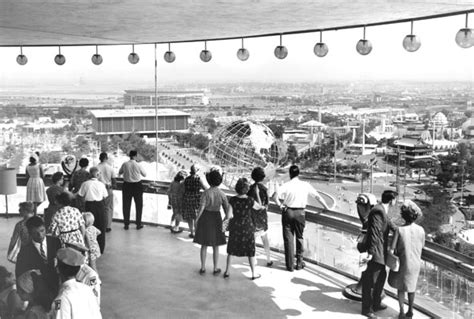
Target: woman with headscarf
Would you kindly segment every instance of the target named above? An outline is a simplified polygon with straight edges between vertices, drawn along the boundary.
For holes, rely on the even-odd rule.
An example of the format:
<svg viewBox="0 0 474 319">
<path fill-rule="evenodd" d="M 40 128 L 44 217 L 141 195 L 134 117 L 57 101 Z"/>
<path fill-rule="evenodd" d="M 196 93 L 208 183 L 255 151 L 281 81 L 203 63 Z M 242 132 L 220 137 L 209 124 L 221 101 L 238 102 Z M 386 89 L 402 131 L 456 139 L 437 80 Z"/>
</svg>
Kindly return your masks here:
<svg viewBox="0 0 474 319">
<path fill-rule="evenodd" d="M 194 238 L 194 231 L 196 223 L 196 218 L 197 214 L 200 204 L 201 195 L 200 193 L 201 189 L 206 189 L 206 187 L 201 179 L 197 173 L 199 170 L 196 165 L 192 165 L 190 171 L 190 175 L 185 178 L 184 183 L 183 219 L 187 221 L 189 228 L 190 233 L 189 236 L 190 238 Z"/>
<path fill-rule="evenodd" d="M 261 238 L 265 251 L 267 260 L 267 267 L 271 267 L 273 263 L 270 256 L 270 247 L 268 238 L 267 234 L 268 226 L 268 222 L 267 209 L 269 202 L 268 189 L 263 185 L 263 181 L 265 178 L 265 173 L 263 167 L 257 167 L 252 170 L 251 177 L 255 182 L 255 183 L 251 185 L 248 191 L 247 196 L 252 198 L 259 203 L 263 207 L 259 210 L 253 210 L 255 226 L 255 236 Z"/>
<path fill-rule="evenodd" d="M 425 240 L 425 232 L 422 227 L 414 223 L 421 214 L 421 210 L 412 200 L 406 200 L 401 207 L 401 217 L 405 220 L 405 225 L 398 228 L 398 233 L 394 236 L 391 252 L 399 257 L 400 265 L 398 272 L 390 271 L 388 279 L 389 286 L 398 289 L 399 310 L 400 308 L 399 318 L 413 318 L 413 307 L 417 282 L 421 266 L 421 255 Z M 404 314 L 404 300 L 405 292 L 408 292 L 408 311 Z"/>
<path fill-rule="evenodd" d="M 224 192 L 218 187 L 222 182 L 222 176 L 218 170 L 211 170 L 206 176 L 207 181 L 211 187 L 203 192 L 200 202 L 199 211 L 196 220 L 196 234 L 194 240 L 194 242 L 201 245 L 200 257 L 201 261 L 200 275 L 206 272 L 206 264 L 207 250 L 208 246 L 212 246 L 213 250 L 213 261 L 214 267 L 213 274 L 218 275 L 222 270 L 218 268 L 219 246 L 226 244 L 226 239 L 222 227 L 222 219 L 220 209 L 223 208 L 226 215 L 225 219 L 230 219 L 230 212 L 228 200 Z"/>
<path fill-rule="evenodd" d="M 71 194 L 67 192 L 64 192 L 57 196 L 57 201 L 60 206 L 60 208 L 54 215 L 50 226 L 47 232 L 60 239 L 63 245 L 67 243 L 74 244 L 76 243 L 84 246 L 85 222 L 80 211 L 76 208 L 71 206 L 72 198 Z"/>
<path fill-rule="evenodd" d="M 42 167 L 38 162 L 38 158 L 36 153 L 29 158 L 29 164 L 26 168 L 25 172 L 27 179 L 27 192 L 26 201 L 33 202 L 34 204 L 34 213 L 36 214 L 38 206 L 47 198 L 45 186 L 43 179 L 44 177 L 44 173 Z"/>
</svg>

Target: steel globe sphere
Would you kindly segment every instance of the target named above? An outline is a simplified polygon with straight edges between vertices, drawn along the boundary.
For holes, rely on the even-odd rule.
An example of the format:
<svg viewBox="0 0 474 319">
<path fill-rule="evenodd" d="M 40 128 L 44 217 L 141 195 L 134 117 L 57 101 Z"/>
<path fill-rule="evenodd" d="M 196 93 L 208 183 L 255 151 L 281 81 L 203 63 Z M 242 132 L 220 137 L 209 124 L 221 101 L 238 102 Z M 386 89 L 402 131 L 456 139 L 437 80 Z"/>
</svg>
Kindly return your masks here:
<svg viewBox="0 0 474 319">
<path fill-rule="evenodd" d="M 100 65 L 103 61 L 103 59 L 101 55 L 96 53 L 96 54 L 93 55 L 91 59 L 92 63 L 96 65 Z"/>
</svg>

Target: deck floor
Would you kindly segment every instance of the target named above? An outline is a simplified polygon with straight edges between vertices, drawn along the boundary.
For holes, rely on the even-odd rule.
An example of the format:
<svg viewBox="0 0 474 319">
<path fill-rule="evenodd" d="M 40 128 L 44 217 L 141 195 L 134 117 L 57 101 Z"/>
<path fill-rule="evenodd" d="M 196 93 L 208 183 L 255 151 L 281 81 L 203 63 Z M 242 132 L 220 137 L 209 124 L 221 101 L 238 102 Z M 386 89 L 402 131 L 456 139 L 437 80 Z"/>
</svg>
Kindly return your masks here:
<svg viewBox="0 0 474 319">
<path fill-rule="evenodd" d="M 234 258 L 230 279 L 212 275 L 212 254 L 210 249 L 207 260 L 207 274 L 199 275 L 199 246 L 192 243 L 185 232 L 175 235 L 163 227 L 148 226 L 138 232 L 133 226 L 127 231 L 123 230 L 122 224 L 114 222 L 112 232 L 108 233 L 105 253 L 98 261 L 99 272 L 102 282 L 102 301 L 101 310 L 104 318 L 285 318 L 289 317 L 308 318 L 363 318 L 360 314 L 360 303 L 345 299 L 341 293 L 342 288 L 353 281 L 316 265 L 308 265 L 304 270 L 289 272 L 284 269 L 283 255 L 271 253 L 275 265 L 271 268 L 265 267 L 266 262 L 261 249 L 257 250 L 258 267 L 256 271 L 263 276 L 255 281 L 249 279 L 250 275 L 247 258 Z M 15 223 L 20 219 L 16 217 L 11 217 L 0 221 L 1 239 L 0 254 L 6 255 L 9 239 Z M 390 307 L 379 314 L 381 318 L 398 318 L 398 305 L 395 299 L 387 297 L 384 302 Z M 226 252 L 224 245 L 220 249 L 219 267 L 224 269 Z M 5 256 L 3 264 L 13 271 L 14 265 L 8 262 Z M 416 313 L 416 318 L 427 318 L 423 314 Z"/>
</svg>

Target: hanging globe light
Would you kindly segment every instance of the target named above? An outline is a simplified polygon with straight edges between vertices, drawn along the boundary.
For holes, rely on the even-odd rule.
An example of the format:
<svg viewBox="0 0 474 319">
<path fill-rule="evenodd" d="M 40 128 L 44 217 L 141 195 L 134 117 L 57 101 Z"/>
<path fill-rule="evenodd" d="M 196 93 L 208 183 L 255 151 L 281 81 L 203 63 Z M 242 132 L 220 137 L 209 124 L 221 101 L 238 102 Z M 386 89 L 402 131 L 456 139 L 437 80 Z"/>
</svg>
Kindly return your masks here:
<svg viewBox="0 0 474 319">
<path fill-rule="evenodd" d="M 98 54 L 98 47 L 96 44 L 96 53 L 92 56 L 91 60 L 93 64 L 98 65 L 100 65 L 103 61 L 102 55 Z"/>
<path fill-rule="evenodd" d="M 403 41 L 403 47 L 409 52 L 414 52 L 418 50 L 420 48 L 421 44 L 420 39 L 415 35 L 413 35 L 413 21 L 411 21 L 411 31 L 409 35 L 406 35 L 406 36 Z"/>
<path fill-rule="evenodd" d="M 315 55 L 319 57 L 323 57 L 327 55 L 328 51 L 328 46 L 324 43 L 322 41 L 322 31 L 320 31 L 320 41 L 315 45 L 313 50 Z"/>
<path fill-rule="evenodd" d="M 356 49 L 359 54 L 364 55 L 368 55 L 372 50 L 372 45 L 370 41 L 365 39 L 365 31 L 366 29 L 364 25 L 363 34 L 363 39 L 359 40 L 356 46 Z"/>
<path fill-rule="evenodd" d="M 204 62 L 209 62 L 212 58 L 212 53 L 208 50 L 207 49 L 207 41 L 205 41 L 205 49 L 201 51 L 200 55 L 200 59 Z"/>
<path fill-rule="evenodd" d="M 279 59 L 284 59 L 287 57 L 288 53 L 288 49 L 284 46 L 282 44 L 282 36 L 280 33 L 280 45 L 277 46 L 274 51 L 275 56 Z"/>
<path fill-rule="evenodd" d="M 128 57 L 128 61 L 132 64 L 137 64 L 139 62 L 139 58 L 138 53 L 137 55 L 134 51 L 134 44 L 132 44 L 132 53 L 130 53 Z"/>
<path fill-rule="evenodd" d="M 242 47 L 237 51 L 237 55 L 238 59 L 242 61 L 246 61 L 249 57 L 249 52 L 248 50 L 244 48 L 244 40 L 242 37 Z"/>
<path fill-rule="evenodd" d="M 61 48 L 59 45 L 59 53 L 55 56 L 54 60 L 57 65 L 61 65 L 65 64 L 66 60 L 64 56 L 64 55 L 61 54 Z"/>
<path fill-rule="evenodd" d="M 20 47 L 20 55 L 18 55 L 16 60 L 19 65 L 25 65 L 28 61 L 27 57 L 23 54 L 22 49 L 22 47 Z"/>
<path fill-rule="evenodd" d="M 469 48 L 474 45 L 474 30 L 470 28 L 468 28 L 468 15 L 466 12 L 466 17 L 465 28 L 461 28 L 457 33 L 455 39 L 456 42 L 460 47 L 465 48 Z"/>
<path fill-rule="evenodd" d="M 170 47 L 170 43 L 168 43 L 168 51 L 166 51 L 164 55 L 164 59 L 167 63 L 171 63 L 175 61 L 176 57 L 176 55 L 171 51 Z"/>
</svg>

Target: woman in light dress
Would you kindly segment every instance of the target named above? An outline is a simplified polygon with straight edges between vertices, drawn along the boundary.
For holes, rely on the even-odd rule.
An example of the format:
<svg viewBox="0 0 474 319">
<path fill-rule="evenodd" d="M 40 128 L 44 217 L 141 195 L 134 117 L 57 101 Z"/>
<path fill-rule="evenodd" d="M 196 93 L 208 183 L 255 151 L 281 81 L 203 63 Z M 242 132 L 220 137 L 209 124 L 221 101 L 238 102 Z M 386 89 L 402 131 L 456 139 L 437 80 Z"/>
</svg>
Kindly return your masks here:
<svg viewBox="0 0 474 319">
<path fill-rule="evenodd" d="M 398 289 L 399 310 L 400 308 L 399 318 L 413 318 L 413 307 L 417 282 L 421 266 L 421 255 L 425 240 L 425 232 L 422 227 L 414 223 L 421 214 L 421 210 L 412 200 L 406 200 L 401 207 L 401 216 L 405 221 L 405 225 L 398 228 L 398 232 L 394 237 L 395 246 L 394 253 L 399 257 L 400 263 L 400 267 L 398 272 L 390 271 L 388 279 L 389 286 Z M 404 301 L 405 291 L 408 295 L 408 311 L 404 314 Z"/>
<path fill-rule="evenodd" d="M 44 173 L 42 168 L 38 161 L 37 155 L 32 155 L 29 160 L 29 164 L 26 168 L 25 172 L 27 179 L 27 192 L 26 201 L 33 202 L 34 204 L 34 210 L 35 216 L 37 211 L 37 207 L 44 201 L 48 198 L 47 197 L 45 186 L 43 179 L 44 177 Z"/>
</svg>

